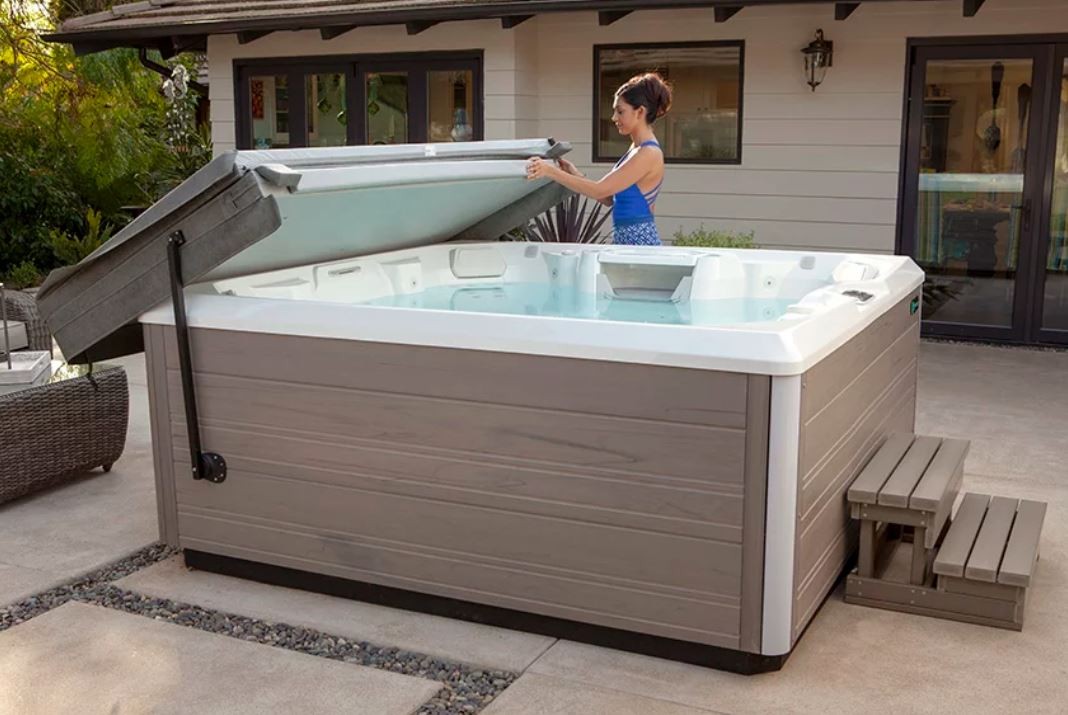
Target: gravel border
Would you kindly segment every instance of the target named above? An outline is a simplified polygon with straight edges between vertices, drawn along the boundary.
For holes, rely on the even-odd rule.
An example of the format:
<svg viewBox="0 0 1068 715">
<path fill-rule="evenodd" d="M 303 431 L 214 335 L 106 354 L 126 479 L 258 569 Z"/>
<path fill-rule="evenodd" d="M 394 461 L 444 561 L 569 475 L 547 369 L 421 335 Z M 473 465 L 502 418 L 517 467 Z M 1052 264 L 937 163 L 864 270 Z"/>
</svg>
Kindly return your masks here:
<svg viewBox="0 0 1068 715">
<path fill-rule="evenodd" d="M 439 682 L 443 686 L 433 698 L 422 705 L 418 711 L 419 715 L 466 715 L 479 712 L 518 678 L 520 674 L 504 671 L 484 670 L 418 653 L 335 636 L 313 629 L 266 621 L 208 609 L 167 599 L 152 598 L 114 586 L 112 582 L 179 553 L 178 549 L 157 544 L 65 584 L 0 609 L 0 632 L 73 600 L 243 640 Z"/>
<path fill-rule="evenodd" d="M 41 593 L 29 597 L 13 604 L 0 608 L 0 632 L 60 606 L 72 600 L 92 603 L 99 593 L 112 581 L 120 579 L 180 552 L 176 549 L 160 544 L 155 544 L 117 561 Z"/>
</svg>

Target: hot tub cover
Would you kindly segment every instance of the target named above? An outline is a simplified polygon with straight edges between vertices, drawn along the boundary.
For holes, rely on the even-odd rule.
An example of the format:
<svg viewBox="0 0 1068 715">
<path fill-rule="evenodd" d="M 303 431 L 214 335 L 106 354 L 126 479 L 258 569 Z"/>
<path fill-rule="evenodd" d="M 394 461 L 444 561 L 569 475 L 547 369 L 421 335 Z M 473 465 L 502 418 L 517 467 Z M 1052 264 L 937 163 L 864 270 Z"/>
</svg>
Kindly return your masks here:
<svg viewBox="0 0 1068 715">
<path fill-rule="evenodd" d="M 226 152 L 209 162 L 80 263 L 51 272 L 38 294 L 39 306 L 65 356 L 72 362 L 89 362 L 141 351 L 143 346 L 138 316 L 171 297 L 166 243 L 176 230 L 183 233 L 182 267 L 185 284 L 452 240 L 496 240 L 504 233 L 562 201 L 568 192 L 548 181 L 527 182 L 524 161 L 533 156 L 556 158 L 571 148 L 551 139 L 528 140 Z"/>
</svg>

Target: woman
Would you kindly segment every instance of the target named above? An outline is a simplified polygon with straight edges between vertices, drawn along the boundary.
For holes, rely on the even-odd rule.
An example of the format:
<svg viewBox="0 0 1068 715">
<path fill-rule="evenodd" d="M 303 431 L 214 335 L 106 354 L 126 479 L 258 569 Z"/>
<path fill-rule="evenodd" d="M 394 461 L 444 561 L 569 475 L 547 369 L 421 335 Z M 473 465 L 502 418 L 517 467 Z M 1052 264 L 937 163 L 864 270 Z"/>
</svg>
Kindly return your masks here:
<svg viewBox="0 0 1068 715">
<path fill-rule="evenodd" d="M 527 179 L 550 178 L 569 189 L 612 207 L 615 244 L 642 245 L 661 245 L 653 215 L 653 208 L 663 180 L 664 170 L 664 157 L 653 131 L 653 123 L 670 109 L 671 89 L 657 73 L 647 73 L 630 79 L 617 90 L 614 101 L 613 120 L 619 133 L 630 136 L 632 145 L 611 171 L 599 181 L 587 180 L 570 161 L 561 159 L 558 166 L 536 157 L 528 163 Z"/>
</svg>

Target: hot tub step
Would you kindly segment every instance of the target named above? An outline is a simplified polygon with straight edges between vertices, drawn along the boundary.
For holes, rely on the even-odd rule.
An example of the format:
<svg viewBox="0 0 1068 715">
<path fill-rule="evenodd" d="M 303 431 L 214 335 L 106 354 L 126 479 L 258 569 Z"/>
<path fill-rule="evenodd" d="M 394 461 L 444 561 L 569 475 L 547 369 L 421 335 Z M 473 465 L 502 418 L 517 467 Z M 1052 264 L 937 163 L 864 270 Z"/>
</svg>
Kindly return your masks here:
<svg viewBox="0 0 1068 715">
<path fill-rule="evenodd" d="M 861 521 L 859 576 L 870 577 L 876 575 L 881 531 L 878 525 L 896 525 L 911 540 L 913 552 L 910 584 L 923 585 L 929 580 L 931 553 L 946 527 L 952 507 L 962 484 L 964 463 L 970 445 L 968 441 L 907 434 L 895 434 L 890 436 L 871 459 L 847 491 L 852 517 Z"/>
<path fill-rule="evenodd" d="M 845 601 L 849 603 L 945 619 L 1015 630 L 1021 630 L 1026 596 L 1025 589 L 1020 589 L 1010 598 L 990 598 L 925 586 L 920 586 L 874 578 L 861 577 L 854 572 L 847 577 Z"/>
<path fill-rule="evenodd" d="M 854 512 L 872 535 L 862 530 L 860 566 L 847 578 L 845 601 L 850 603 L 1021 631 L 1028 592 L 1038 558 L 1040 535 L 1046 509 L 1046 503 L 970 493 L 965 494 L 955 516 L 941 528 L 932 548 L 923 550 L 920 525 L 930 514 L 909 512 L 902 507 L 875 504 L 884 487 L 895 479 L 890 475 L 876 491 L 861 482 L 860 496 L 873 502 L 853 503 Z M 905 440 L 892 438 L 869 464 L 866 474 L 876 469 L 898 475 L 886 465 L 897 460 L 911 470 L 916 462 L 937 461 L 930 442 L 921 446 L 922 453 L 909 464 L 909 455 L 918 454 L 902 444 Z M 909 576 L 894 578 L 893 557 L 882 534 L 913 524 L 913 545 L 899 544 L 911 552 L 911 565 L 904 569 Z M 944 473 L 949 467 L 943 463 L 939 469 Z M 964 451 L 956 449 L 962 460 Z"/>
</svg>

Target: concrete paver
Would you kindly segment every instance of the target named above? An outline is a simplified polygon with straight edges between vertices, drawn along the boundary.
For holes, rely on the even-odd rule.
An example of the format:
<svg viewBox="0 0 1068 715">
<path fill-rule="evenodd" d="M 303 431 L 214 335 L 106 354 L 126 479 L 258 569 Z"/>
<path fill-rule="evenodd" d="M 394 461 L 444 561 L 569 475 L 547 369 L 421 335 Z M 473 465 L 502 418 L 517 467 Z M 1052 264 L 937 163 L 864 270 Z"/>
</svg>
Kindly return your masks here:
<svg viewBox="0 0 1068 715">
<path fill-rule="evenodd" d="M 599 688 L 565 679 L 534 674 L 524 674 L 483 711 L 484 715 L 610 715 L 708 715 L 712 711 L 690 707 L 666 700 L 659 700 L 618 691 Z"/>
<path fill-rule="evenodd" d="M 69 712 L 96 713 L 200 713 L 257 714 L 266 712 L 355 713 L 370 715 L 408 715 L 441 689 L 439 683 L 252 643 L 90 605 L 69 603 L 0 634 L 0 712 L 30 715 Z"/>
<path fill-rule="evenodd" d="M 170 599 L 203 607 L 265 620 L 312 628 L 335 635 L 404 649 L 485 668 L 522 671 L 554 642 L 552 638 L 428 615 L 254 582 L 185 568 L 180 558 L 172 558 L 117 581 L 117 586 L 150 596 Z"/>
<path fill-rule="evenodd" d="M 25 584 L 32 583 L 34 592 L 40 592 L 133 553 L 158 539 L 154 476 L 143 355 L 111 361 L 126 367 L 131 394 L 130 417 L 125 452 L 109 474 L 97 469 L 74 481 L 0 506 L 0 607 L 27 596 Z M 3 578 L 2 574 L 13 574 L 12 578 Z"/>
<path fill-rule="evenodd" d="M 0 607 L 9 602 L 15 602 L 48 589 L 53 585 L 57 577 L 53 573 L 17 566 L 0 563 Z"/>
</svg>

